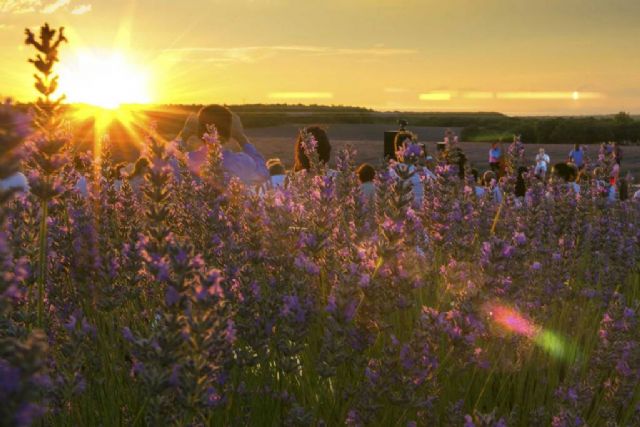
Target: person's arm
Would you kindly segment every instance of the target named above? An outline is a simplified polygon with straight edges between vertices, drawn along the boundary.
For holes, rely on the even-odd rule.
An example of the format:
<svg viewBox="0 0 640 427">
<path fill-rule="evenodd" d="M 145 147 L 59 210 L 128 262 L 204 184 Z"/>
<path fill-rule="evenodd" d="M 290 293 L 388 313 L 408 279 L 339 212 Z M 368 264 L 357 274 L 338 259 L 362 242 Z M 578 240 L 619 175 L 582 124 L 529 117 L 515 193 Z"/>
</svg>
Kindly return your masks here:
<svg viewBox="0 0 640 427">
<path fill-rule="evenodd" d="M 241 121 L 238 115 L 234 113 L 232 117 L 231 137 L 238 142 L 244 152 L 240 153 L 235 153 L 228 151 L 224 152 L 223 161 L 226 169 L 234 173 L 246 182 L 263 182 L 268 180 L 270 175 L 264 158 L 250 142 L 245 132 Z"/>
</svg>

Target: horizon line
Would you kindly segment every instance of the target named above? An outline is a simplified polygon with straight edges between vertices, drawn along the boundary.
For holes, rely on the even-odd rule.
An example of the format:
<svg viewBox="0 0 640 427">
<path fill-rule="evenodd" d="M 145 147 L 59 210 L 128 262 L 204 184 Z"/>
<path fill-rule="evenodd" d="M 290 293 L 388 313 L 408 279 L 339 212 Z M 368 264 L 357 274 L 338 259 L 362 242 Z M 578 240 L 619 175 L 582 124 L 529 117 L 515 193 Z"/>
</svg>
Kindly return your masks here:
<svg viewBox="0 0 640 427">
<path fill-rule="evenodd" d="M 482 110 L 436 110 L 406 107 L 394 109 L 377 106 L 370 106 L 339 104 L 268 102 L 223 103 L 218 104 L 230 107 L 238 107 L 259 106 L 270 107 L 283 106 L 311 108 L 315 107 L 324 108 L 337 108 L 360 109 L 367 111 L 350 113 L 346 112 L 338 113 L 343 115 L 350 114 L 376 113 L 381 114 L 395 114 L 399 113 L 412 114 L 464 115 L 477 114 L 487 115 L 491 114 L 509 117 L 599 117 L 615 116 L 620 113 L 625 113 L 633 117 L 640 117 L 640 112 L 620 110 L 615 111 L 583 113 L 547 112 L 540 111 L 528 112 L 517 112 Z M 123 103 L 117 108 L 128 108 L 133 107 L 142 108 L 149 107 L 153 108 L 162 107 L 191 107 L 208 105 L 212 103 L 197 102 L 191 103 L 151 102 L 147 103 Z M 35 101 L 25 102 L 8 97 L 4 99 L 13 101 L 17 105 L 29 106 L 36 103 Z M 102 108 L 92 104 L 78 102 L 80 103 L 63 103 L 67 106 L 89 106 L 93 108 Z"/>
</svg>

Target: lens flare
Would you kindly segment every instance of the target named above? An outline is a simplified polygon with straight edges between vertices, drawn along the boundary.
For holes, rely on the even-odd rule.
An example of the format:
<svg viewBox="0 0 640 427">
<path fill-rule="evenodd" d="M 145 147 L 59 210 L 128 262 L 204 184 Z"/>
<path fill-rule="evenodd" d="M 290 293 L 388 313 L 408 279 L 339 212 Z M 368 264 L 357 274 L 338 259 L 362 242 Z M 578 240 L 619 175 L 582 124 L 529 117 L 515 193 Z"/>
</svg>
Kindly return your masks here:
<svg viewBox="0 0 640 427">
<path fill-rule="evenodd" d="M 576 355 L 575 352 L 571 352 L 566 340 L 558 334 L 543 328 L 524 316 L 516 310 L 508 306 L 497 303 L 490 303 L 485 306 L 485 311 L 492 319 L 496 324 L 508 332 L 522 336 L 529 339 L 539 347 L 555 358 L 562 359 L 566 359 L 572 354 Z"/>
<path fill-rule="evenodd" d="M 557 358 L 563 359 L 568 356 L 568 348 L 561 337 L 555 333 L 547 330 L 543 330 L 537 335 L 534 338 L 535 343 L 540 347 L 553 356 Z"/>
<path fill-rule="evenodd" d="M 495 305 L 490 308 L 489 312 L 492 316 L 494 321 L 508 331 L 514 333 L 525 336 L 526 337 L 532 339 L 540 333 L 540 328 L 536 326 L 533 322 L 527 319 L 515 310 L 504 306 Z"/>
</svg>

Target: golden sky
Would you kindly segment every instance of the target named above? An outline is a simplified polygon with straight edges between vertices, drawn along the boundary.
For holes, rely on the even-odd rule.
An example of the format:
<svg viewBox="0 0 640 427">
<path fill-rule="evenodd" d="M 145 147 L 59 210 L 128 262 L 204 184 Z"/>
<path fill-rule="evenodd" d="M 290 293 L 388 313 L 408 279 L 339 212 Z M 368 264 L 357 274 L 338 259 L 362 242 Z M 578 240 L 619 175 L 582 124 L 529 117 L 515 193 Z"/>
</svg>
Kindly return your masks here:
<svg viewBox="0 0 640 427">
<path fill-rule="evenodd" d="M 24 27 L 35 27 L 46 21 L 55 26 L 67 26 L 70 45 L 61 53 L 68 66 L 88 51 L 95 57 L 122 55 L 138 72 L 130 85 L 148 85 L 148 101 L 159 103 L 308 103 L 358 105 L 384 110 L 497 111 L 514 114 L 589 114 L 627 111 L 640 114 L 640 0 L 136 0 L 0 0 L 0 95 L 30 101 L 35 95 L 31 85 L 31 71 L 26 61 L 32 50 L 22 47 Z"/>
</svg>

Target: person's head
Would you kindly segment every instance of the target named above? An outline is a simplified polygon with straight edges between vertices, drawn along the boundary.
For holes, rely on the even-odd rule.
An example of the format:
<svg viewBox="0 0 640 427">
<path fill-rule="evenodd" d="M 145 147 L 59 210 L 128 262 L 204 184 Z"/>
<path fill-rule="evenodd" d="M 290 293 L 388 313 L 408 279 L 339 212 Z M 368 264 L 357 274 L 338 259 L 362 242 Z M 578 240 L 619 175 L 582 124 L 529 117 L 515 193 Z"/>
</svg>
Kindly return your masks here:
<svg viewBox="0 0 640 427">
<path fill-rule="evenodd" d="M 579 151 L 581 148 L 580 149 L 580 144 L 576 143 L 575 145 L 574 143 L 574 149 L 575 151 Z"/>
<path fill-rule="evenodd" d="M 149 163 L 148 159 L 144 157 L 140 157 L 135 163 L 133 172 L 130 174 L 130 178 L 135 178 L 142 177 L 147 171 L 149 167 Z"/>
<path fill-rule="evenodd" d="M 313 136 L 317 143 L 316 150 L 321 163 L 329 163 L 331 151 L 331 146 L 326 130 L 319 126 L 311 126 L 302 130 L 299 134 L 294 147 L 294 171 L 308 170 L 310 167 L 310 162 L 308 156 L 306 155 L 304 146 L 305 138 L 309 135 Z"/>
<path fill-rule="evenodd" d="M 375 169 L 370 164 L 364 163 L 359 166 L 356 171 L 360 183 L 372 182 L 375 177 Z"/>
<path fill-rule="evenodd" d="M 497 179 L 497 175 L 492 171 L 486 171 L 483 175 L 483 182 L 485 186 L 487 186 L 491 185 L 491 183 Z"/>
<path fill-rule="evenodd" d="M 577 177 L 577 169 L 573 166 L 566 163 L 559 163 L 554 165 L 552 171 L 553 176 L 557 177 L 561 179 L 565 182 L 573 182 Z"/>
<path fill-rule="evenodd" d="M 214 125 L 216 128 L 220 141 L 224 143 L 230 139 L 232 131 L 233 115 L 231 111 L 226 107 L 214 104 L 202 107 L 198 114 L 198 138 L 201 139 L 207 131 L 207 126 Z"/>
<path fill-rule="evenodd" d="M 544 148 L 540 148 L 539 150 L 539 154 L 542 155 L 546 154 L 545 153 L 545 149 Z"/>
<path fill-rule="evenodd" d="M 491 144 L 493 150 L 494 149 L 498 148 L 498 144 L 499 143 L 495 142 Z"/>
<path fill-rule="evenodd" d="M 603 168 L 599 166 L 595 168 L 594 168 L 592 172 L 592 176 L 595 180 L 596 179 L 600 178 L 603 174 Z"/>
<path fill-rule="evenodd" d="M 283 175 L 287 172 L 283 164 L 280 159 L 276 158 L 271 159 L 267 160 L 266 165 L 267 169 L 269 170 L 270 176 L 279 175 Z"/>
</svg>

